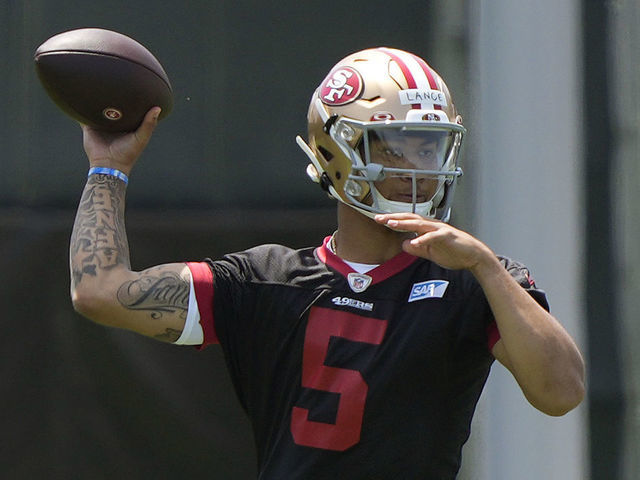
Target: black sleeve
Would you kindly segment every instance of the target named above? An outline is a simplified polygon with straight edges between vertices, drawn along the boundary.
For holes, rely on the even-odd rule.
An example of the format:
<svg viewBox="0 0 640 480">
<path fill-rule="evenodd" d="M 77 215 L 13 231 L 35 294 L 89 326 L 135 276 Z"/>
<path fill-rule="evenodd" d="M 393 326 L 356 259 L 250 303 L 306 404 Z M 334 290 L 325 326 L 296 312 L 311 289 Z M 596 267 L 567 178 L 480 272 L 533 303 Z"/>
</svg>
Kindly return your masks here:
<svg viewBox="0 0 640 480">
<path fill-rule="evenodd" d="M 546 310 L 549 311 L 550 309 L 545 292 L 537 287 L 528 268 L 522 264 L 505 257 L 499 257 L 501 263 L 518 283 L 523 288 Z"/>
</svg>

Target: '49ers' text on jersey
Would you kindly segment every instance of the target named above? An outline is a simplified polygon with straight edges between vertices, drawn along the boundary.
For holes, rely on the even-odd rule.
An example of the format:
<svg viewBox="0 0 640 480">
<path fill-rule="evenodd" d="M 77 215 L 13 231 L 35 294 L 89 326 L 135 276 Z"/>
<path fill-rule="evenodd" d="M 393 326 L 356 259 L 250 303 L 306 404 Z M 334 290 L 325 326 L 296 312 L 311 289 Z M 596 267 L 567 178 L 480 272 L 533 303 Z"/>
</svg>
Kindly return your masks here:
<svg viewBox="0 0 640 480">
<path fill-rule="evenodd" d="M 462 444 L 468 439 L 472 415 L 493 361 L 491 349 L 499 337 L 491 311 L 480 286 L 468 271 L 449 271 L 429 261 L 403 253 L 363 275 L 355 272 L 327 248 L 327 240 L 317 249 L 294 250 L 278 245 L 264 245 L 214 261 L 190 264 L 205 345 L 220 342 L 238 398 L 250 418 L 257 448 L 260 480 L 282 479 L 453 479 L 460 466 Z M 539 303 L 548 308 L 544 292 L 537 289 L 524 266 L 502 257 L 502 263 Z"/>
</svg>

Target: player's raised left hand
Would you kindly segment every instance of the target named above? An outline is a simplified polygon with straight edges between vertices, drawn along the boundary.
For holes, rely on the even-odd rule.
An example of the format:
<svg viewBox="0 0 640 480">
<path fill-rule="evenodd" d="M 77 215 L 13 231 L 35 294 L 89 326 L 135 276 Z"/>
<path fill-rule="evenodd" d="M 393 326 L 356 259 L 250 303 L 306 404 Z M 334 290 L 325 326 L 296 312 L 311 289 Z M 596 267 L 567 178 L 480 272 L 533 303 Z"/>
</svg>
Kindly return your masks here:
<svg viewBox="0 0 640 480">
<path fill-rule="evenodd" d="M 495 261 L 495 255 L 486 245 L 471 235 L 448 224 L 440 221 L 425 218 L 413 213 L 397 213 L 395 214 L 380 214 L 375 217 L 376 222 L 397 231 L 411 232 L 415 233 L 416 237 L 404 241 L 403 248 L 409 254 L 430 260 L 445 268 L 454 270 L 465 269 L 474 270 L 486 261 Z"/>
</svg>

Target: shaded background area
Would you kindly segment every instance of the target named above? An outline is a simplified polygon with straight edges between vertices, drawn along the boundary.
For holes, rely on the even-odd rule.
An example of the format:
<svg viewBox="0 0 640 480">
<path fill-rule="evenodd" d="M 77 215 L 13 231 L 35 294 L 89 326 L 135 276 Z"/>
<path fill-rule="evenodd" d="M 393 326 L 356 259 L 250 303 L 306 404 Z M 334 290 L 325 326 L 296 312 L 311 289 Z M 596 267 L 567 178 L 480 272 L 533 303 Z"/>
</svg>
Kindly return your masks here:
<svg viewBox="0 0 640 480">
<path fill-rule="evenodd" d="M 12 166 L 12 178 L 3 177 L 0 187 L 0 200 L 4 205 L 59 206 L 73 208 L 84 180 L 79 173 L 84 161 L 79 129 L 62 116 L 37 82 L 31 57 L 39 44 L 57 32 L 89 26 L 112 29 L 133 37 L 156 54 L 171 79 L 176 101 L 172 114 L 158 127 L 158 132 L 135 171 L 129 195 L 129 207 L 176 208 L 223 208 L 259 206 L 320 206 L 324 197 L 306 183 L 302 158 L 294 139 L 296 134 L 306 134 L 306 112 L 311 93 L 337 60 L 358 49 L 382 45 L 402 45 L 405 49 L 425 51 L 430 44 L 430 30 L 422 15 L 406 15 L 423 7 L 420 1 L 407 2 L 402 10 L 380 0 L 356 3 L 349 10 L 331 9 L 322 2 L 220 2 L 188 1 L 178 4 L 143 1 L 85 2 L 70 0 L 53 3 L 42 0 L 24 2 L 10 1 L 3 6 L 2 28 L 10 43 L 3 68 L 11 73 L 0 106 L 7 115 L 14 135 L 8 136 L 8 166 Z M 278 188 L 285 174 L 292 179 L 285 189 Z M 361 13 L 366 21 L 354 22 L 354 13 Z M 49 159 L 46 167 L 38 159 Z"/>
<path fill-rule="evenodd" d="M 523 6 L 507 0 L 363 1 L 335 5 L 317 1 L 239 2 L 193 0 L 165 2 L 7 0 L 0 5 L 0 65 L 5 75 L 0 91 L 0 143 L 4 175 L 0 175 L 0 304 L 4 307 L 0 370 L 0 477 L 10 479 L 53 478 L 204 478 L 255 479 L 254 453 L 249 425 L 234 397 L 220 349 L 179 348 L 89 323 L 73 312 L 69 298 L 68 241 L 87 170 L 79 127 L 60 113 L 37 82 L 31 57 L 37 46 L 56 33 L 82 27 L 104 27 L 132 36 L 153 51 L 171 78 L 175 96 L 174 112 L 162 122 L 130 179 L 127 220 L 133 267 L 139 269 L 160 263 L 213 257 L 268 241 L 300 246 L 317 244 L 335 228 L 334 203 L 305 178 L 306 159 L 293 140 L 304 131 L 310 93 L 338 59 L 356 50 L 383 45 L 406 49 L 425 57 L 445 78 L 469 129 L 463 159 L 465 175 L 458 191 L 453 221 L 504 253 L 527 262 L 586 354 L 589 372 L 589 398 L 576 412 L 561 420 L 542 418 L 513 398 L 514 382 L 498 369 L 492 373 L 467 447 L 461 479 L 636 479 L 640 470 L 640 363 L 636 351 L 639 343 L 638 208 L 640 107 L 638 52 L 640 7 L 633 2 L 543 0 Z"/>
</svg>

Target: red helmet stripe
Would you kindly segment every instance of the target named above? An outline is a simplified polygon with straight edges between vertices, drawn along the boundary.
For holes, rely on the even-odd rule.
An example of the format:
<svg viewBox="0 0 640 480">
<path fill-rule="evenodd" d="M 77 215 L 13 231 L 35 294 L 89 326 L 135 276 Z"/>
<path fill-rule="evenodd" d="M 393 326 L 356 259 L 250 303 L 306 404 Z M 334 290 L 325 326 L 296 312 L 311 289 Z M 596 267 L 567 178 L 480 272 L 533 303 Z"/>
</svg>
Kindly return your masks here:
<svg viewBox="0 0 640 480">
<path fill-rule="evenodd" d="M 392 49 L 382 47 L 380 50 L 384 52 L 392 58 L 399 66 L 407 82 L 408 88 L 414 89 L 419 87 L 409 65 L 405 61 L 405 60 Z M 429 66 L 424 60 L 417 56 L 407 52 L 411 59 L 415 61 L 424 74 L 431 90 L 439 90 L 437 83 Z M 421 104 L 412 104 L 412 108 L 417 109 L 421 108 Z M 441 105 L 434 105 L 434 109 L 442 109 Z"/>
<path fill-rule="evenodd" d="M 424 72 L 428 80 L 431 89 L 438 90 L 438 86 L 431 69 L 425 61 L 421 58 L 417 56 L 412 55 L 418 63 Z"/>
<path fill-rule="evenodd" d="M 404 61 L 397 55 L 391 50 L 386 48 L 381 48 L 381 50 L 391 57 L 391 59 L 397 63 L 401 70 L 407 82 L 408 87 L 413 89 L 418 87 L 410 70 Z M 420 109 L 420 104 L 412 104 L 412 109 Z"/>
<path fill-rule="evenodd" d="M 409 88 L 417 88 L 417 85 L 413 76 L 409 68 L 405 62 L 395 53 L 391 50 L 386 48 L 381 48 L 381 50 L 391 57 L 398 65 L 403 73 L 407 82 Z"/>
<path fill-rule="evenodd" d="M 417 56 L 413 55 L 415 59 L 421 67 L 425 74 L 428 80 L 431 89 L 435 90 L 439 90 L 437 83 L 434 77 L 431 69 L 425 61 L 421 58 Z M 443 109 L 441 105 L 435 104 L 434 107 L 435 109 L 439 110 Z"/>
</svg>

